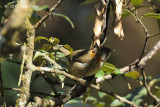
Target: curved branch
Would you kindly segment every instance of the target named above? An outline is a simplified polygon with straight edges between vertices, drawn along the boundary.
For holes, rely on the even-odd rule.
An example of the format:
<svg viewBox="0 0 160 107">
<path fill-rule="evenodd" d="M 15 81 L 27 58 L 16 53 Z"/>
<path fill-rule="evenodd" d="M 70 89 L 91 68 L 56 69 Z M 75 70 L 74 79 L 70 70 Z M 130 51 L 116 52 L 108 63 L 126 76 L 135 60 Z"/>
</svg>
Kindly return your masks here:
<svg viewBox="0 0 160 107">
<path fill-rule="evenodd" d="M 42 18 L 42 19 L 37 22 L 34 26 L 35 29 L 37 29 L 43 22 L 47 20 L 47 19 L 51 14 L 54 10 L 58 8 L 64 0 L 58 0 L 58 2 L 49 10 L 50 11 L 46 13 Z"/>
</svg>

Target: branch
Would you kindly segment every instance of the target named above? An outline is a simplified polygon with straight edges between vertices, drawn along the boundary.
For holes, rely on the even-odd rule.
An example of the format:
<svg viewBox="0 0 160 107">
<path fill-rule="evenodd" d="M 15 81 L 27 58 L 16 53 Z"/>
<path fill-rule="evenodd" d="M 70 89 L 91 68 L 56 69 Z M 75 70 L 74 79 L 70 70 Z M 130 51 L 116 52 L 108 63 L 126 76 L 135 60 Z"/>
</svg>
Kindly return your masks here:
<svg viewBox="0 0 160 107">
<path fill-rule="evenodd" d="M 105 89 L 101 88 L 100 87 L 93 84 L 91 84 L 85 80 L 81 78 L 76 77 L 67 73 L 64 71 L 58 70 L 58 69 L 43 67 L 35 67 L 34 65 L 29 65 L 34 67 L 29 67 L 34 69 L 33 70 L 33 71 L 48 72 L 52 73 L 56 73 L 69 77 L 71 79 L 78 81 L 82 86 L 86 86 L 86 85 L 97 90 L 108 94 L 121 101 L 122 102 L 123 102 L 135 107 L 139 107 L 137 105 L 130 101 L 123 98 L 116 94 Z M 73 97 L 69 97 L 71 98 L 66 101 L 72 100 L 70 99 Z M 56 100 L 54 103 L 56 104 Z"/>
<path fill-rule="evenodd" d="M 12 88 L 4 87 L 4 90 L 17 91 L 19 91 L 20 93 L 21 89 L 19 88 Z"/>
<path fill-rule="evenodd" d="M 119 69 L 123 74 L 129 71 L 131 71 L 135 69 L 136 68 L 141 68 L 145 66 L 148 60 L 152 58 L 158 51 L 160 48 L 160 39 L 152 48 L 148 53 L 149 54 L 147 54 L 143 57 L 142 58 L 139 62 L 138 59 L 134 61 L 134 62 L 129 65 Z M 106 80 L 113 79 L 113 77 L 116 75 L 113 75 L 109 74 L 111 75 L 106 75 L 105 78 Z M 98 81 L 97 79 L 98 83 L 105 81 L 104 80 Z M 158 35 L 158 34 L 159 33 L 155 34 Z"/>
<path fill-rule="evenodd" d="M 127 9 L 131 12 L 135 19 L 138 24 L 139 22 L 142 28 L 143 28 L 144 32 L 146 35 L 143 48 L 139 58 L 138 60 L 139 62 L 142 58 L 146 50 L 147 45 L 148 41 L 148 38 L 150 35 L 147 28 L 146 27 L 138 16 L 137 13 L 137 8 L 135 13 L 127 6 L 129 5 L 125 5 Z"/>
<path fill-rule="evenodd" d="M 150 35 L 148 35 L 147 38 L 156 37 L 154 36 L 159 36 L 160 34 L 160 32 Z"/>
<path fill-rule="evenodd" d="M 58 69 L 63 69 L 61 66 L 56 63 L 56 61 L 55 61 L 46 55 L 43 55 L 44 59 L 51 63 L 52 64 Z"/>
<path fill-rule="evenodd" d="M 148 94 L 158 103 L 160 103 L 160 100 L 156 95 L 152 94 L 152 93 L 149 87 L 148 86 L 146 76 L 144 70 L 144 66 L 141 70 L 143 78 L 143 84 L 147 90 Z"/>
<path fill-rule="evenodd" d="M 29 103 L 27 107 L 33 106 L 37 107 L 38 106 L 54 106 L 56 107 L 66 103 L 67 102 L 74 98 L 79 96 L 83 93 L 85 92 L 86 88 L 86 87 L 79 84 L 78 84 L 68 92 L 65 94 L 60 94 L 55 96 L 51 99 L 42 99 L 38 97 L 34 97 L 35 102 L 33 102 Z"/>
<path fill-rule="evenodd" d="M 158 51 L 160 48 L 160 39 L 153 47 L 150 51 L 149 53 L 148 51 L 148 54 L 140 60 L 139 65 L 140 66 L 145 66 L 148 60 L 152 58 Z"/>
<path fill-rule="evenodd" d="M 160 105 L 160 103 L 155 106 L 153 107 L 159 107 Z"/>
<path fill-rule="evenodd" d="M 160 48 L 160 40 L 159 40 L 148 53 L 148 54 L 145 55 L 138 63 L 138 65 L 135 64 L 137 64 L 137 60 L 133 62 L 134 63 L 128 66 L 126 66 L 122 68 L 119 69 L 124 73 L 133 69 L 137 68 L 137 66 L 140 67 L 145 66 L 148 60 L 152 58 L 157 52 Z"/>
<path fill-rule="evenodd" d="M 27 32 L 27 38 L 28 36 L 27 41 L 28 39 L 26 46 L 27 46 L 26 55 L 25 61 L 26 63 L 26 71 L 24 75 L 23 76 L 22 82 L 21 93 L 18 98 L 16 102 L 16 106 L 18 106 L 25 107 L 26 103 L 27 103 L 28 99 L 30 96 L 30 85 L 31 81 L 32 71 L 30 67 L 31 64 L 32 66 L 32 61 L 34 46 L 35 30 L 29 21 L 30 20 L 26 20 Z"/>
<path fill-rule="evenodd" d="M 37 29 L 43 22 L 47 20 L 47 18 L 51 15 L 53 11 L 59 7 L 64 0 L 58 0 L 58 2 L 49 10 L 50 11 L 46 13 L 41 20 L 38 21 L 34 26 L 35 29 Z"/>
<path fill-rule="evenodd" d="M 137 14 L 137 9 L 135 13 L 130 9 L 129 8 L 128 6 L 128 10 L 129 9 L 132 14 L 133 15 L 134 15 L 136 22 L 141 24 L 141 25 L 144 30 L 144 32 L 146 35 L 143 48 L 141 54 L 139 58 L 139 62 L 140 61 L 144 54 L 146 50 L 146 47 L 148 42 L 148 38 L 147 38 L 149 35 L 148 29 L 146 27 L 139 18 Z"/>
</svg>

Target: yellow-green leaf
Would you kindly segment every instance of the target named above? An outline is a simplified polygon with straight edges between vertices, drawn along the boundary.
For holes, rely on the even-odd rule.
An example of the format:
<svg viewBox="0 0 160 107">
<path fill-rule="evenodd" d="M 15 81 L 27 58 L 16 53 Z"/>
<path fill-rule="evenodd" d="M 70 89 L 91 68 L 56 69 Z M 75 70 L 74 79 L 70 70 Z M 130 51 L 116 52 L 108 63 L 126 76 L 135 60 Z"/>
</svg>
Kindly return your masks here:
<svg viewBox="0 0 160 107">
<path fill-rule="evenodd" d="M 41 37 L 36 37 L 35 40 L 35 42 L 42 40 L 47 40 L 47 41 L 49 40 L 45 37 L 43 37 L 39 36 Z"/>
<path fill-rule="evenodd" d="M 125 10 L 124 11 L 122 14 L 122 18 L 129 16 L 129 15 L 133 13 L 129 12 L 131 11 Z M 133 12 L 135 9 L 134 7 L 134 10 L 132 9 Z"/>
<path fill-rule="evenodd" d="M 54 61 L 55 60 L 55 56 L 54 58 L 53 54 L 50 54 L 50 59 L 51 57 Z"/>
<path fill-rule="evenodd" d="M 70 55 L 72 56 L 73 49 L 68 45 L 64 45 L 64 49 L 65 48 L 70 51 Z"/>
<path fill-rule="evenodd" d="M 49 53 L 45 51 L 40 51 L 42 52 L 38 51 L 37 51 L 34 56 L 33 59 L 33 61 L 37 61 L 39 64 L 42 63 L 42 56 L 47 55 Z"/>
<path fill-rule="evenodd" d="M 102 66 L 102 70 L 110 74 L 112 73 L 117 74 L 122 74 L 122 72 L 112 64 L 108 63 L 104 63 L 103 68 Z"/>
<path fill-rule="evenodd" d="M 56 38 L 51 37 L 50 39 L 49 37 L 49 41 L 53 46 L 57 46 L 55 45 L 59 44 L 60 40 Z"/>
<path fill-rule="evenodd" d="M 60 74 L 57 74 L 58 78 L 60 79 L 62 88 L 64 88 L 64 84 L 65 76 Z"/>
<path fill-rule="evenodd" d="M 35 5 L 35 7 L 34 5 L 32 9 L 35 11 L 39 11 L 49 9 L 49 6 L 47 5 L 39 6 Z"/>
<path fill-rule="evenodd" d="M 98 1 L 99 0 L 86 0 L 80 4 L 80 6 L 92 4 Z"/>
<path fill-rule="evenodd" d="M 50 44 L 43 44 L 43 45 L 40 50 L 43 50 L 48 52 L 52 47 L 52 45 Z"/>
<path fill-rule="evenodd" d="M 138 79 L 140 75 L 139 72 L 135 71 L 133 71 L 125 73 L 125 76 L 136 80 Z"/>
<path fill-rule="evenodd" d="M 53 15 L 59 16 L 65 18 L 70 24 L 73 29 L 74 27 L 74 25 L 70 18 L 63 14 L 59 14 L 59 13 L 52 12 Z"/>
<path fill-rule="evenodd" d="M 101 70 L 97 73 L 96 73 L 95 77 L 98 79 L 100 79 L 104 80 L 105 78 L 104 79 L 104 74 L 103 70 Z"/>
<path fill-rule="evenodd" d="M 148 14 L 143 14 L 145 15 L 141 16 L 141 18 L 146 17 L 153 17 L 159 19 L 160 19 L 160 14 L 152 13 L 146 13 Z"/>
<path fill-rule="evenodd" d="M 155 94 L 159 99 L 160 97 L 160 90 L 159 90 L 155 92 Z"/>
<path fill-rule="evenodd" d="M 143 0 L 131 0 L 132 5 L 137 6 L 141 4 L 142 2 L 143 4 Z"/>
</svg>

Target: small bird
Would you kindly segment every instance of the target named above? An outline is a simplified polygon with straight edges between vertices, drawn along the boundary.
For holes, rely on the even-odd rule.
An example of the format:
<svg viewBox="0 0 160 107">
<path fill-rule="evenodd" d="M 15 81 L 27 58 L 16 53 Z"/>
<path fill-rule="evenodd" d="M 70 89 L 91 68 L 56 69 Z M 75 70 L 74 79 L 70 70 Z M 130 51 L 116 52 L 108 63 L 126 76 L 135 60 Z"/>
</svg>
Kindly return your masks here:
<svg viewBox="0 0 160 107">
<path fill-rule="evenodd" d="M 77 77 L 78 77 L 82 78 L 91 76 L 97 73 L 101 68 L 108 58 L 109 55 L 111 51 L 109 48 L 102 47 L 100 48 L 95 48 L 91 50 L 85 50 L 87 49 L 73 51 L 71 56 L 70 54 L 66 56 L 68 60 L 69 72 L 71 74 Z M 65 51 L 61 49 L 62 53 L 63 52 Z"/>
</svg>

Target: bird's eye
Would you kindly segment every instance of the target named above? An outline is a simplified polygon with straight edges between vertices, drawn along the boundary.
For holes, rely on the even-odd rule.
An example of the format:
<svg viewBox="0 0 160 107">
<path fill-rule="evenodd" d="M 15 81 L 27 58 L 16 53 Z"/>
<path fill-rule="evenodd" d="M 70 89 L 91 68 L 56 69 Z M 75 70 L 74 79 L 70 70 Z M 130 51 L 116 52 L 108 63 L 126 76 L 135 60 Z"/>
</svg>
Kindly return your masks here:
<svg viewBox="0 0 160 107">
<path fill-rule="evenodd" d="M 94 49 L 93 51 L 92 49 L 92 53 L 95 53 Z"/>
</svg>

